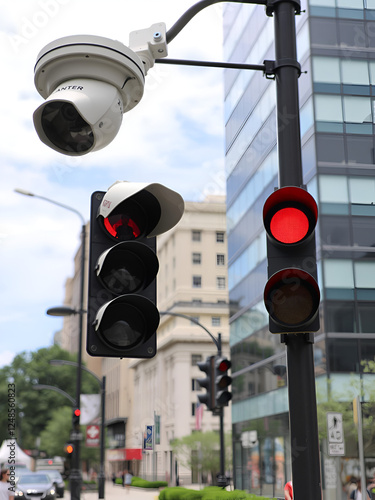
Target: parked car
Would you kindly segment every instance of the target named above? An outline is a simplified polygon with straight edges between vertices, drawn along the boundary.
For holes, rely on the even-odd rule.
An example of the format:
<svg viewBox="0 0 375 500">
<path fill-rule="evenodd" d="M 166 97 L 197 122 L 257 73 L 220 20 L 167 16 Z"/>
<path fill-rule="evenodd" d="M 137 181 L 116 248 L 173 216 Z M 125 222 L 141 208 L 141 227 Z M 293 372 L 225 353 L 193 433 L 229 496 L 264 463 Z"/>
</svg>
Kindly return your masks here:
<svg viewBox="0 0 375 500">
<path fill-rule="evenodd" d="M 38 470 L 38 474 L 39 473 L 47 474 L 51 479 L 55 487 L 56 493 L 58 497 L 63 498 L 64 496 L 65 484 L 61 475 L 59 471 L 51 469 L 45 470 Z"/>
<path fill-rule="evenodd" d="M 56 500 L 56 493 L 54 485 L 50 477 L 46 474 L 36 473 L 23 474 L 19 478 L 16 486 L 15 497 L 19 499 L 31 500 L 35 500 L 35 498 L 41 498 L 44 500 Z"/>
</svg>

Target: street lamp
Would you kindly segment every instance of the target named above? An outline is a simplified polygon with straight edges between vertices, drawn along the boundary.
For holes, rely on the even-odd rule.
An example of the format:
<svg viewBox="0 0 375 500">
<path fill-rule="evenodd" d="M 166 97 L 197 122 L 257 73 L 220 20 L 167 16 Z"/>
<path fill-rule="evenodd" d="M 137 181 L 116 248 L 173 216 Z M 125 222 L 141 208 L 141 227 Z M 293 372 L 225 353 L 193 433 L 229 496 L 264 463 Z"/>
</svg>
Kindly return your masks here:
<svg viewBox="0 0 375 500">
<path fill-rule="evenodd" d="M 79 314 L 79 327 L 78 344 L 77 365 L 76 388 L 76 396 L 75 400 L 77 408 L 80 408 L 81 384 L 82 360 L 82 348 L 84 305 L 85 268 L 85 254 L 86 232 L 86 223 L 84 218 L 81 213 L 72 207 L 46 197 L 38 195 L 22 189 L 15 189 L 15 192 L 27 196 L 38 198 L 75 213 L 80 219 L 82 224 L 81 235 L 81 269 L 80 292 L 80 302 L 78 311 L 64 307 L 55 309 L 50 315 L 59 316 L 64 316 L 72 314 Z M 70 477 L 70 491 L 72 500 L 79 500 L 80 498 L 82 476 L 80 468 L 80 440 L 78 435 L 76 435 L 73 458 L 72 456 L 72 467 Z M 76 417 L 79 426 L 79 416 Z"/>
</svg>

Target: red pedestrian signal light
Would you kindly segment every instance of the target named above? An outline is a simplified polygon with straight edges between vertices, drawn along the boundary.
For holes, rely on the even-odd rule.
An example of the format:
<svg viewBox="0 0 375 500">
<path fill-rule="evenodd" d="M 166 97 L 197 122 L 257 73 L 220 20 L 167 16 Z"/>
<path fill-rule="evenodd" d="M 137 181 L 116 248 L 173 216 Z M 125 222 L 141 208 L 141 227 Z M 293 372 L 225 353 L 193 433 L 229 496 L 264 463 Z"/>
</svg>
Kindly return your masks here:
<svg viewBox="0 0 375 500">
<path fill-rule="evenodd" d="M 264 299 L 266 308 L 269 314 L 269 328 L 272 333 L 304 333 L 315 332 L 319 330 L 319 311 L 320 295 L 317 278 L 315 232 L 318 216 L 318 210 L 314 198 L 304 189 L 292 186 L 279 189 L 270 195 L 264 204 L 263 217 L 267 238 L 268 279 L 264 292 Z"/>
</svg>

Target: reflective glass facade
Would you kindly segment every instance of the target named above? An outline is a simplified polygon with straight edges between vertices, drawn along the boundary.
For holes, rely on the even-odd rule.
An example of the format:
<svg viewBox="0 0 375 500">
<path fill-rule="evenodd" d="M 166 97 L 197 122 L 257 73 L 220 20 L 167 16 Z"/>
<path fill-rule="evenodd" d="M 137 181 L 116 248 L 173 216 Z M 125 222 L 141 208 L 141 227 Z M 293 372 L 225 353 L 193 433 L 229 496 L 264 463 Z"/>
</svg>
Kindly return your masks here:
<svg viewBox="0 0 375 500">
<path fill-rule="evenodd" d="M 373 360 L 375 356 L 375 127 L 375 0 L 309 0 L 300 3 L 306 12 L 296 17 L 298 59 L 303 71 L 299 80 L 303 176 L 309 192 L 315 197 L 319 208 L 317 239 L 319 282 L 321 290 L 321 331 L 315 335 L 314 354 L 317 383 L 326 388 L 328 380 L 343 389 L 352 376 L 363 376 L 363 360 Z M 268 318 L 263 303 L 263 290 L 267 278 L 266 242 L 262 219 L 263 203 L 278 184 L 275 82 L 254 71 L 225 70 L 226 159 L 228 238 L 228 277 L 231 307 L 231 346 L 233 389 L 234 478 L 237 487 L 265 495 L 283 496 L 284 483 L 290 479 L 290 446 L 288 430 L 288 409 L 285 347 L 278 336 L 268 333 Z M 273 20 L 267 17 L 263 6 L 228 4 L 224 10 L 224 52 L 227 61 L 261 64 L 264 59 L 274 59 L 274 41 Z M 336 492 L 342 490 L 344 479 L 359 454 L 340 458 L 341 475 L 336 478 Z M 324 498 L 341 499 L 340 493 L 332 497 L 332 480 L 323 477 Z M 322 467 L 329 460 L 322 443 Z M 256 431 L 256 442 L 249 440 L 249 431 Z"/>
</svg>

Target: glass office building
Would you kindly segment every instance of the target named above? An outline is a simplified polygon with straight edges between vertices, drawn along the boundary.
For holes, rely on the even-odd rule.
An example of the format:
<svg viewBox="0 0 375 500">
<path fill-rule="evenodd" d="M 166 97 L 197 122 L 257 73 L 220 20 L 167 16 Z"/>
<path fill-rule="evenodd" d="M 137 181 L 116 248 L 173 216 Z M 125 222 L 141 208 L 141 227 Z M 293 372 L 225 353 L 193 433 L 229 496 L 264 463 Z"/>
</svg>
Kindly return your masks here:
<svg viewBox="0 0 375 500">
<path fill-rule="evenodd" d="M 321 329 L 315 336 L 314 353 L 318 393 L 332 391 L 341 398 L 349 397 L 354 380 L 371 383 L 372 375 L 364 373 L 363 360 L 375 360 L 375 176 L 374 134 L 375 112 L 375 0 L 303 0 L 303 13 L 296 17 L 298 59 L 302 68 L 299 85 L 303 173 L 303 181 L 319 205 L 319 219 L 316 233 L 319 280 L 322 298 L 320 311 Z M 225 105 L 229 284 L 231 308 L 230 332 L 233 385 L 233 403 L 232 407 L 234 479 L 236 487 L 265 495 L 283 496 L 284 483 L 290 479 L 291 469 L 285 348 L 278 335 L 269 334 L 267 316 L 263 302 L 263 290 L 267 278 L 266 241 L 262 218 L 263 203 L 278 184 L 278 166 L 276 136 L 276 98 L 275 81 L 265 78 L 261 71 L 225 70 Z M 224 52 L 227 61 L 260 64 L 266 59 L 274 60 L 274 40 L 273 19 L 266 16 L 264 6 L 227 4 L 224 10 Z M 324 497 L 333 500 L 345 498 L 344 484 L 351 475 L 359 476 L 358 450 L 348 446 L 343 456 L 330 456 L 327 451 L 327 439 L 321 438 L 321 457 Z M 375 453 L 366 451 L 367 475 L 375 465 Z"/>
</svg>

